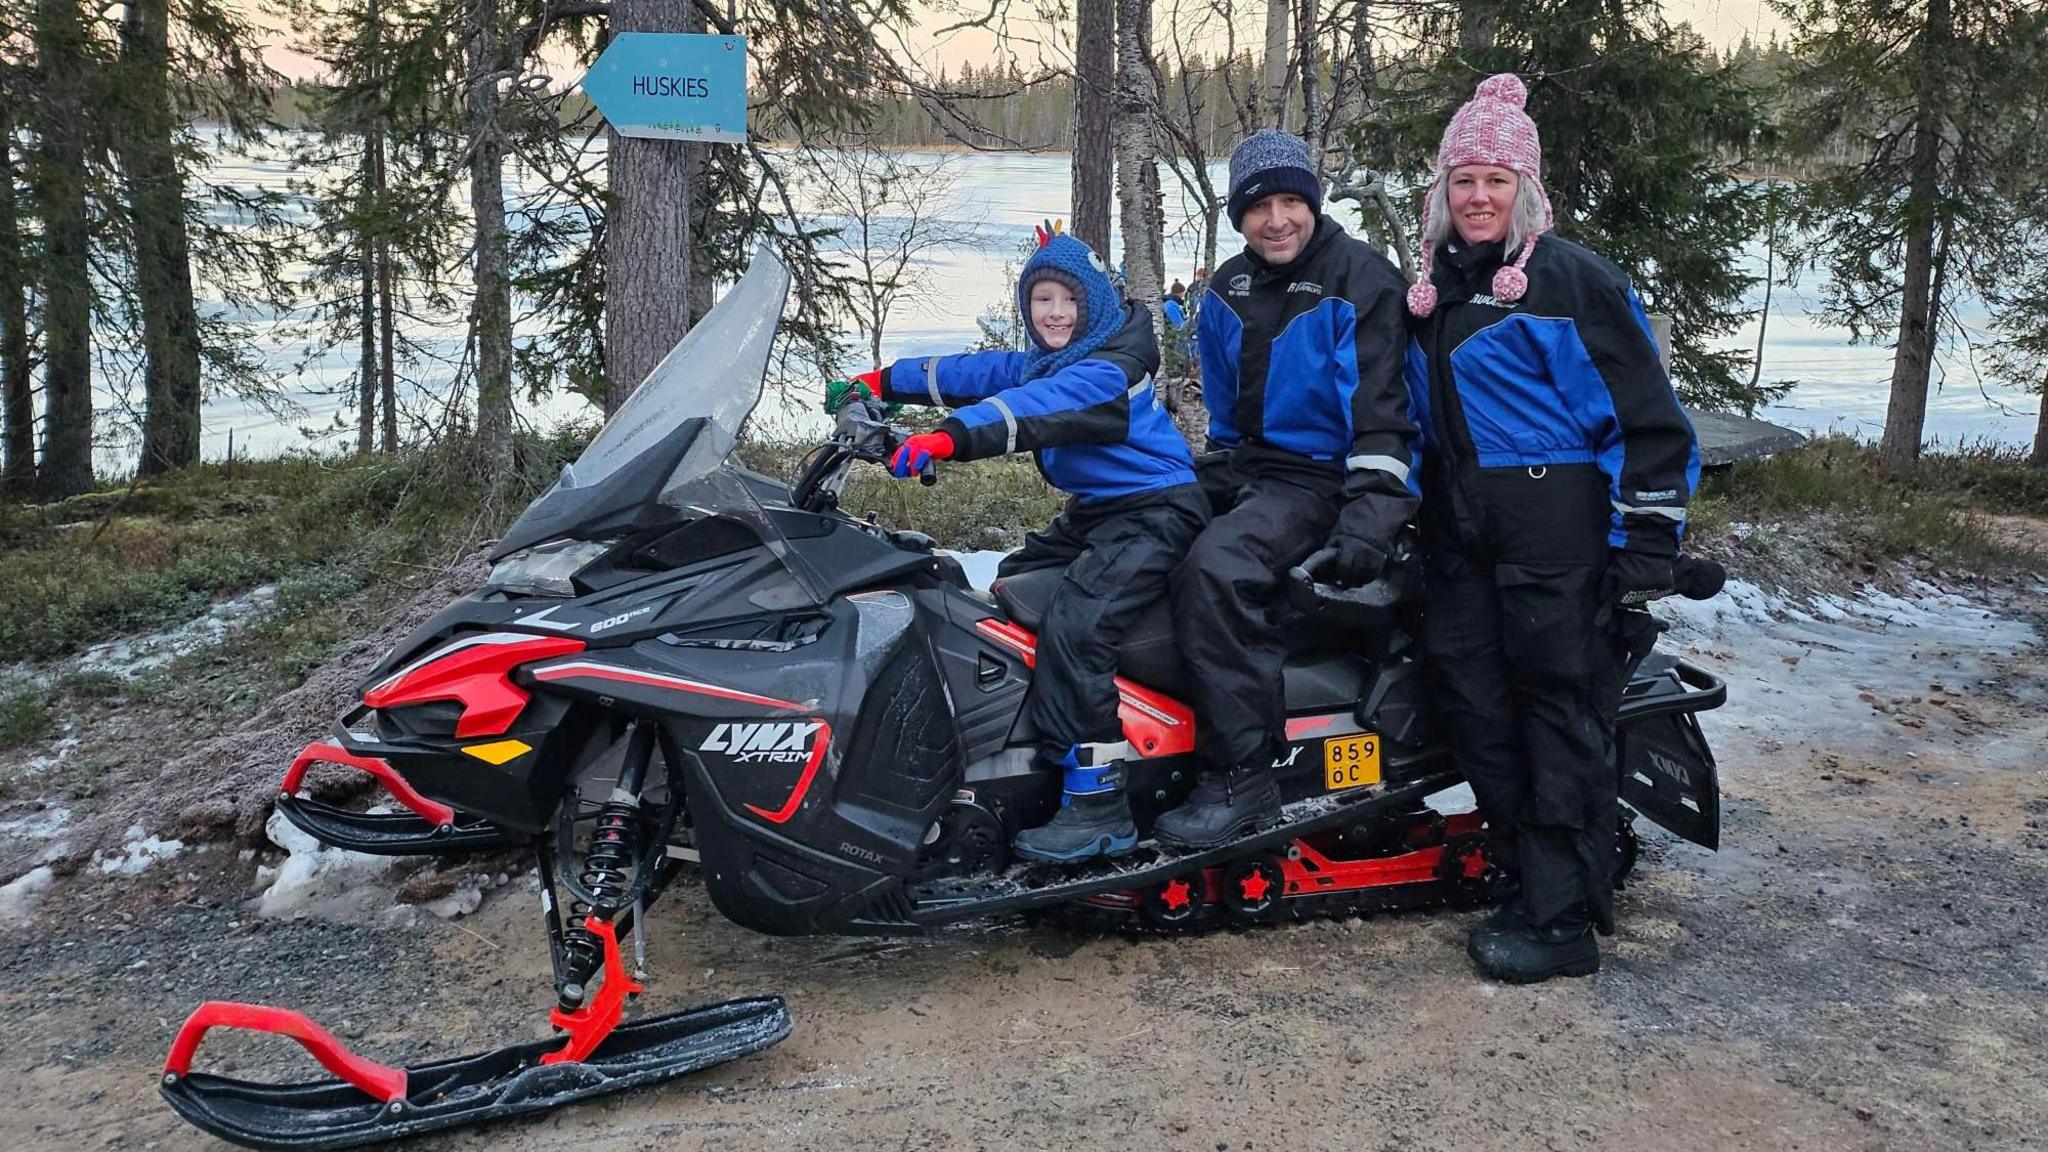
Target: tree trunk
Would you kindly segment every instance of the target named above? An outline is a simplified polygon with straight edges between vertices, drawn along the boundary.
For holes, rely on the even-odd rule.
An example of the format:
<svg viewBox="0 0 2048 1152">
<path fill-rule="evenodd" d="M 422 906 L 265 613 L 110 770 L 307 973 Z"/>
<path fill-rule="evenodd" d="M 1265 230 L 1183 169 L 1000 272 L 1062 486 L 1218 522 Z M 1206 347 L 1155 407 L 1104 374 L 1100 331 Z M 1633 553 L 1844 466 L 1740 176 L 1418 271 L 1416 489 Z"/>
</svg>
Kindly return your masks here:
<svg viewBox="0 0 2048 1152">
<path fill-rule="evenodd" d="M 135 104 L 116 138 L 125 178 L 134 244 L 136 294 L 143 330 L 145 405 L 140 473 L 157 474 L 193 463 L 199 457 L 201 386 L 198 323 L 192 285 L 183 178 L 174 151 L 179 122 L 171 106 L 168 70 L 168 3 L 164 0 L 126 0 L 120 34 L 124 94 Z"/>
<path fill-rule="evenodd" d="M 1290 0 L 1267 0 L 1265 36 L 1260 116 L 1262 124 L 1284 130 L 1287 126 L 1287 77 L 1290 52 L 1289 36 Z"/>
<path fill-rule="evenodd" d="M 1117 0 L 1117 41 L 1118 63 L 1116 145 L 1125 288 L 1128 299 L 1151 313 L 1156 334 L 1163 330 L 1162 301 L 1161 224 L 1155 160 L 1158 152 L 1156 136 L 1157 94 L 1155 79 L 1145 52 L 1147 3 L 1143 0 Z"/>
<path fill-rule="evenodd" d="M 2043 375 L 2041 401 L 2038 407 L 2037 428 L 2030 461 L 2036 467 L 2048 467 L 2048 375 Z"/>
<path fill-rule="evenodd" d="M 1940 94 L 1951 26 L 1949 0 L 1930 0 L 1918 60 L 1918 95 L 1908 193 L 1905 208 L 1906 249 L 1895 360 L 1880 456 L 1886 467 L 1897 470 L 1911 467 L 1919 457 L 1933 353 L 1932 284 L 1936 274 L 1934 252 L 1939 190 L 1939 156 L 1943 120 Z"/>
<path fill-rule="evenodd" d="M 607 175 L 611 199 L 606 221 L 605 355 L 608 380 L 605 411 L 615 411 L 689 328 L 690 321 L 692 227 L 687 146 L 675 141 L 624 137 L 608 129 Z M 639 31 L 672 32 L 687 26 L 692 0 L 617 0 L 613 6 L 611 33 Z"/>
<path fill-rule="evenodd" d="M 377 286 L 374 250 L 367 234 L 358 234 L 358 273 L 360 278 L 359 333 L 359 404 L 357 438 L 358 454 L 369 454 L 374 446 L 378 378 L 377 373 L 378 362 L 375 317 L 377 302 Z M 364 202 L 368 200 L 367 191 L 370 185 L 368 154 L 365 150 Z"/>
<path fill-rule="evenodd" d="M 87 59 L 84 27 L 77 0 L 36 0 L 36 40 L 41 72 L 36 157 L 30 176 L 45 237 L 41 264 L 42 326 L 45 348 L 45 423 L 39 485 L 44 496 L 57 499 L 87 491 L 93 486 L 92 440 L 90 256 L 86 194 Z"/>
<path fill-rule="evenodd" d="M 704 318 L 714 306 L 716 279 L 711 269 L 709 246 L 718 234 L 716 190 L 710 173 L 717 161 L 709 144 L 684 144 L 686 178 L 690 192 L 691 232 L 691 263 L 687 290 L 689 299 L 685 328 L 693 326 Z M 700 34 L 706 31 L 704 11 L 695 2 L 685 5 L 680 31 Z"/>
<path fill-rule="evenodd" d="M 469 0 L 468 71 L 466 102 L 471 154 L 471 204 L 475 226 L 474 297 L 471 326 L 477 383 L 477 455 L 480 469 L 494 486 L 503 483 L 512 472 L 511 312 L 503 181 L 505 139 L 499 120 L 498 82 L 503 63 L 501 16 L 497 0 Z"/>
<path fill-rule="evenodd" d="M 1303 135 L 1310 149 L 1311 159 L 1319 175 L 1324 171 L 1324 152 L 1327 146 L 1328 115 L 1322 104 L 1318 49 L 1315 41 L 1319 20 L 1317 0 L 1299 0 L 1300 10 L 1298 16 L 1296 66 L 1299 70 L 1303 117 Z"/>
<path fill-rule="evenodd" d="M 26 290 L 26 259 L 22 248 L 14 157 L 18 123 L 11 103 L 0 98 L 0 425 L 4 425 L 4 434 L 0 434 L 0 457 L 4 457 L 4 468 L 0 468 L 0 488 L 14 494 L 28 494 L 35 481 L 33 388 Z"/>
<path fill-rule="evenodd" d="M 1076 0 L 1076 53 L 1071 188 L 1072 234 L 1108 259 L 1110 253 L 1112 188 L 1114 173 L 1111 133 L 1116 81 L 1116 0 Z"/>
</svg>

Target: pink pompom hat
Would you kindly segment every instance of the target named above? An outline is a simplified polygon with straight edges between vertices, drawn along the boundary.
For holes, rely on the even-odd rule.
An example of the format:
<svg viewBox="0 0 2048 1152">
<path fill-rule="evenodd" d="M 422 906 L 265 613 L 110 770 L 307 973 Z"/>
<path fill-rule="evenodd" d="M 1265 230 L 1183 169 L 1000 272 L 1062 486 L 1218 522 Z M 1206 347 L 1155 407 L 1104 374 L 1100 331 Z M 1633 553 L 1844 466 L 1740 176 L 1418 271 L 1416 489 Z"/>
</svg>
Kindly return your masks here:
<svg viewBox="0 0 2048 1152">
<path fill-rule="evenodd" d="M 1472 98 L 1455 113 L 1442 138 L 1422 226 L 1426 235 L 1430 225 L 1427 206 L 1433 204 L 1435 187 L 1455 168 L 1468 165 L 1490 165 L 1510 169 L 1534 184 L 1544 206 L 1542 228 L 1525 240 L 1517 257 L 1494 274 L 1493 295 L 1504 303 L 1519 300 L 1528 288 L 1525 266 L 1541 233 L 1552 227 L 1552 210 L 1540 178 L 1541 148 L 1537 126 L 1524 110 L 1528 90 L 1514 73 L 1500 73 L 1485 79 Z M 1429 317 L 1437 305 L 1437 292 L 1430 278 L 1434 253 L 1426 249 L 1422 256 L 1422 275 L 1406 294 L 1410 312 L 1419 317 Z"/>
</svg>

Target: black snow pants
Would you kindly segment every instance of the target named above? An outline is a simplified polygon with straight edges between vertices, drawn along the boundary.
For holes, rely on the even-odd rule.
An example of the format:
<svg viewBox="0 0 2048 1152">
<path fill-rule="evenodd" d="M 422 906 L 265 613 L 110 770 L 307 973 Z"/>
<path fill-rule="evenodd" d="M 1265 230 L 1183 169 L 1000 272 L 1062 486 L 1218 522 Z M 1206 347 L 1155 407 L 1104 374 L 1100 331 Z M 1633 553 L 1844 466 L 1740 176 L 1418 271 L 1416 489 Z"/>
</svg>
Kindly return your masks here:
<svg viewBox="0 0 2048 1152">
<path fill-rule="evenodd" d="M 1055 566 L 1066 570 L 1040 624 L 1035 668 L 1025 716 L 1045 749 L 1056 757 L 1078 743 L 1112 743 L 1122 739 L 1115 680 L 1118 648 L 1124 634 L 1142 612 L 1166 593 L 1166 579 L 1208 520 L 1208 502 L 1197 485 L 1187 484 L 1157 492 L 1090 503 L 1075 499 L 1041 532 L 1029 534 L 1023 547 L 1000 563 L 998 578 Z"/>
<path fill-rule="evenodd" d="M 1341 506 L 1342 466 L 1322 464 L 1293 454 L 1247 446 L 1232 453 L 1234 500 L 1203 532 L 1172 577 L 1170 591 L 1180 649 L 1189 667 L 1190 700 L 1197 717 L 1196 755 L 1215 770 L 1269 763 L 1284 740 L 1285 704 L 1282 671 L 1287 649 L 1281 627 L 1286 611 L 1284 573 L 1327 542 Z"/>
<path fill-rule="evenodd" d="M 1439 723 L 1486 819 L 1492 857 L 1521 878 L 1524 913 L 1539 926 L 1566 916 L 1588 915 L 1599 930 L 1611 933 L 1617 797 L 1613 733 L 1627 654 L 1602 588 L 1608 556 L 1609 502 L 1607 477 L 1592 465 L 1460 470 L 1455 477 L 1434 461 L 1426 476 L 1422 524 L 1426 559 L 1424 639 Z"/>
</svg>

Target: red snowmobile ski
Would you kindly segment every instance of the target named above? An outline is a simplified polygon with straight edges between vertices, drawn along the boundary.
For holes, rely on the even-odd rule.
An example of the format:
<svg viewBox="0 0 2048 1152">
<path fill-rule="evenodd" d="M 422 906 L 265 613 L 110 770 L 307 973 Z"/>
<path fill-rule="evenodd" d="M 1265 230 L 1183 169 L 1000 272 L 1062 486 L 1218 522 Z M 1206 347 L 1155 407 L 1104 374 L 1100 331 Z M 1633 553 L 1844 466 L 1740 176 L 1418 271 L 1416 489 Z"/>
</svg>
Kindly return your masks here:
<svg viewBox="0 0 2048 1152">
<path fill-rule="evenodd" d="M 294 764 L 279 801 L 287 816 L 327 843 L 390 852 L 523 843 L 537 858 L 563 1041 L 395 1071 L 351 1057 L 300 1018 L 236 1006 L 201 1008 L 172 1051 L 163 1092 L 188 1120 L 229 1140 L 264 1148 L 336 1148 L 546 1108 L 693 1070 L 771 1045 L 789 1026 L 780 1001 L 757 999 L 619 1026 L 619 1003 L 634 990 L 619 953 L 685 861 L 727 918 L 766 934 L 909 933 L 998 914 L 1037 910 L 1133 930 L 1166 930 L 1485 900 L 1489 873 L 1475 816 L 1436 814 L 1427 800 L 1461 782 L 1431 724 L 1416 662 L 1407 564 L 1360 590 L 1317 584 L 1315 558 L 1292 575 L 1302 642 L 1285 667 L 1286 746 L 1276 763 L 1285 802 L 1280 823 L 1213 850 L 1172 850 L 1146 839 L 1151 823 L 1192 788 L 1194 717 L 1183 704 L 1185 673 L 1163 604 L 1133 627 L 1121 650 L 1119 689 L 1139 850 L 1113 860 L 1059 866 L 1013 860 L 1011 839 L 1055 810 L 1061 788 L 1022 716 L 1041 616 L 1059 574 L 1020 575 L 983 594 L 921 534 L 889 531 L 836 506 L 852 466 L 886 461 L 903 436 L 879 405 L 851 404 L 792 484 L 749 472 L 729 459 L 757 400 L 788 274 L 766 253 L 496 545 L 490 581 L 422 625 L 372 672 L 361 704 Z M 1726 690 L 1706 672 L 1649 650 L 1650 622 L 1631 675 L 1616 745 L 1625 807 L 1710 848 L 1718 839 L 1718 780 L 1694 713 L 1719 705 Z M 305 1041 L 337 1079 L 280 1088 L 190 1072 L 197 1037 L 216 1023 L 269 1028 Z M 370 816 L 296 796 L 305 767 L 320 760 L 371 773 L 405 811 Z M 1712 565 L 1686 566 L 1692 594 L 1712 594 Z M 1617 877 L 1634 857 L 1632 832 L 1617 842 Z"/>
</svg>

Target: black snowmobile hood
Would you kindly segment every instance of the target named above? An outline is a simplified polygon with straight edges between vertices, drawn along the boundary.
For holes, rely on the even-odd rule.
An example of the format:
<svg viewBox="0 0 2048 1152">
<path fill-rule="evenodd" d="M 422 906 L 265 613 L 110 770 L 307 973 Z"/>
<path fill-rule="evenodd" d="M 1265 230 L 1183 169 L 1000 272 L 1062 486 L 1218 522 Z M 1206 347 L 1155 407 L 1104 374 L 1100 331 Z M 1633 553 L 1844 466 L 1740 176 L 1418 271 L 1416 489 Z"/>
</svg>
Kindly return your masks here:
<svg viewBox="0 0 2048 1152">
<path fill-rule="evenodd" d="M 671 509 L 693 504 L 715 507 L 727 485 L 708 483 L 724 469 L 744 423 L 761 399 L 766 367 L 791 280 L 786 267 L 764 246 L 741 281 L 678 342 L 608 421 L 577 460 L 526 509 L 489 554 L 493 562 L 539 544 L 562 539 L 603 540 L 672 518 Z"/>
</svg>

